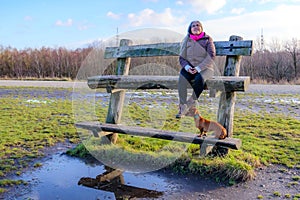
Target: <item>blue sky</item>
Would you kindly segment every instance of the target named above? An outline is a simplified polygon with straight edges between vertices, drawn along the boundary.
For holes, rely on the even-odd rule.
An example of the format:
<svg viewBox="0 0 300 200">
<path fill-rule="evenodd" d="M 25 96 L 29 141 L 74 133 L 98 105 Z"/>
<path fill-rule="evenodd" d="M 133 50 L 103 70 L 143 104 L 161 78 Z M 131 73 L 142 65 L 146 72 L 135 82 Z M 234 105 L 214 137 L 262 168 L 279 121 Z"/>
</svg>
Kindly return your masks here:
<svg viewBox="0 0 300 200">
<path fill-rule="evenodd" d="M 300 0 L 187 0 L 110 0 L 106 1 L 98 0 L 19 0 L 1 0 L 0 27 L 0 44 L 4 47 L 9 46 L 20 49 L 29 48 L 54 47 L 59 47 L 76 48 L 88 43 L 98 40 L 106 40 L 116 36 L 118 30 L 119 34 L 146 28 L 155 28 L 171 30 L 177 33 L 185 35 L 188 24 L 193 20 L 200 20 L 204 27 L 204 31 L 211 35 L 215 41 L 224 40 L 228 40 L 230 35 L 240 35 L 245 39 L 258 40 L 263 29 L 265 43 L 277 40 L 281 41 L 296 38 L 300 40 Z M 143 38 L 154 33 L 144 33 Z"/>
</svg>

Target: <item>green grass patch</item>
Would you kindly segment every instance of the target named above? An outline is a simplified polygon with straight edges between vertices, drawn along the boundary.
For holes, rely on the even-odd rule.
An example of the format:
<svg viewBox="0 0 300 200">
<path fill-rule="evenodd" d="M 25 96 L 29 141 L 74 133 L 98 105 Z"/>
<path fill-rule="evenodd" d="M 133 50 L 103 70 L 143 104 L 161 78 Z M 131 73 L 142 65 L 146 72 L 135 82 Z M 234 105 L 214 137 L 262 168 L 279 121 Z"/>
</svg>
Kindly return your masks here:
<svg viewBox="0 0 300 200">
<path fill-rule="evenodd" d="M 5 192 L 8 191 L 4 188 L 0 188 L 0 194 Z"/>
<path fill-rule="evenodd" d="M 19 185 L 23 184 L 27 184 L 27 182 L 25 182 L 22 180 L 15 180 L 3 179 L 1 180 L 0 181 L 0 187 L 6 186 Z"/>
<path fill-rule="evenodd" d="M 247 112 L 239 112 L 239 110 L 235 116 L 234 131 L 234 137 L 240 138 L 243 144 L 242 146 L 242 150 L 250 153 L 260 158 L 260 161 L 265 164 L 271 163 L 284 165 L 288 167 L 296 167 L 300 162 L 300 156 L 299 158 L 300 151 L 299 147 L 300 141 L 300 121 L 296 119 L 281 115 L 277 114 L 270 114 L 266 112 L 255 113 Z"/>
<path fill-rule="evenodd" d="M 291 178 L 295 181 L 299 181 L 300 180 L 300 176 L 294 176 Z"/>
<path fill-rule="evenodd" d="M 67 141 L 77 143 L 79 140 L 78 135 L 74 126 L 74 121 L 72 115 L 72 106 L 71 101 L 47 99 L 48 98 L 38 98 L 37 102 L 30 101 L 26 98 L 6 97 L 4 98 L 0 98 L 0 109 L 1 113 L 0 118 L 1 135 L 0 144 L 0 176 L 4 177 L 8 173 L 14 171 L 19 171 L 33 164 L 33 160 L 37 158 L 43 157 L 43 150 L 54 145 L 59 142 L 63 142 Z"/>
</svg>

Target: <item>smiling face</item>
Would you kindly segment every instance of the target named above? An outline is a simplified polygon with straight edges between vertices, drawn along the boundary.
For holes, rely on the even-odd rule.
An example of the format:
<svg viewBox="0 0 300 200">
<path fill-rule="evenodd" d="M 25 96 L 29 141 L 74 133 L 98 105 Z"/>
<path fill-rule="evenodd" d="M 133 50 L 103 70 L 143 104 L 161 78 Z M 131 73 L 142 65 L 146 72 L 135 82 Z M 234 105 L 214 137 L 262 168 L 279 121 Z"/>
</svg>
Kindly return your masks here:
<svg viewBox="0 0 300 200">
<path fill-rule="evenodd" d="M 199 35 L 202 31 L 202 27 L 200 23 L 196 21 L 194 22 L 192 22 L 191 27 L 191 33 L 194 35 Z"/>
</svg>

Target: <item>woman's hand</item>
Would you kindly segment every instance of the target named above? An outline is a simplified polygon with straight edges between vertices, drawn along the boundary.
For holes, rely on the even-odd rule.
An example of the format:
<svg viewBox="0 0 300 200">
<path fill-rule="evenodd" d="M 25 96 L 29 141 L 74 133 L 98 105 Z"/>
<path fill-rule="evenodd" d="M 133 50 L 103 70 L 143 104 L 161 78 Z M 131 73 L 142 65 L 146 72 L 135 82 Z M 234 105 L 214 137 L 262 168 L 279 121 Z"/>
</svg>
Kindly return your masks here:
<svg viewBox="0 0 300 200">
<path fill-rule="evenodd" d="M 195 74 L 199 72 L 194 68 L 189 68 L 188 71 L 190 74 Z"/>
</svg>

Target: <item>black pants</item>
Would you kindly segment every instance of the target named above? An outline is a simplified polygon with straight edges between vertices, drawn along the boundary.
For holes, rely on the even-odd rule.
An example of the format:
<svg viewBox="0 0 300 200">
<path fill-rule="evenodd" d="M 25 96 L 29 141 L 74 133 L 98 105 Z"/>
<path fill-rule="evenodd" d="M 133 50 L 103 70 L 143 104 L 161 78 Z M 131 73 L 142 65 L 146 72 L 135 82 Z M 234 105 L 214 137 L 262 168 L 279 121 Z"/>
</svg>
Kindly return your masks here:
<svg viewBox="0 0 300 200">
<path fill-rule="evenodd" d="M 204 80 L 201 74 L 200 73 L 192 74 L 188 73 L 183 67 L 180 72 L 178 85 L 179 99 L 179 103 L 182 104 L 186 104 L 187 102 L 187 91 L 188 85 L 191 85 L 193 89 L 192 98 L 195 100 L 197 100 L 204 89 Z"/>
</svg>

